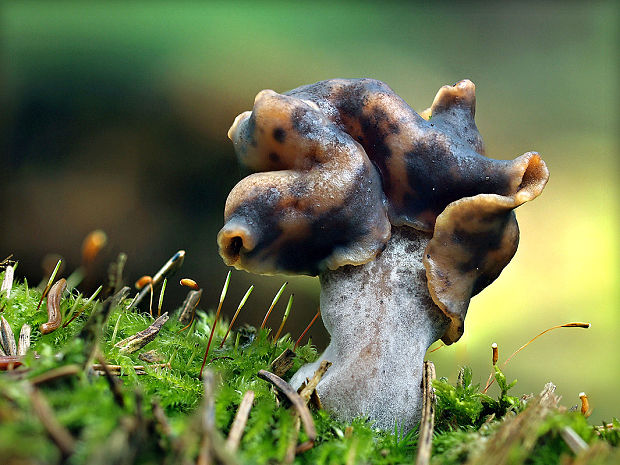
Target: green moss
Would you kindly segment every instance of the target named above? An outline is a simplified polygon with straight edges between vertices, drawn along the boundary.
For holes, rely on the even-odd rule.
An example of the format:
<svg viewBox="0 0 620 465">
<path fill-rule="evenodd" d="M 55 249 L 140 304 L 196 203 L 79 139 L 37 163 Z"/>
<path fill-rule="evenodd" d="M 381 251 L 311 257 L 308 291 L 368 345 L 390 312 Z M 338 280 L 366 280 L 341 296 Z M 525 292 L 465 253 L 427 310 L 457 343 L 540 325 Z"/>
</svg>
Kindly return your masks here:
<svg viewBox="0 0 620 465">
<path fill-rule="evenodd" d="M 129 299 L 111 309 L 108 320 L 99 328 L 96 317 L 88 324 L 99 336 L 100 349 L 109 364 L 120 365 L 124 408 L 116 402 L 107 379 L 87 369 L 43 384 L 39 388 L 55 413 L 56 418 L 77 440 L 76 450 L 66 463 L 176 463 L 184 459 L 194 463 L 198 450 L 199 438 L 197 425 L 204 390 L 199 375 L 213 316 L 199 311 L 192 327 L 182 332 L 174 313 L 154 340 L 133 354 L 122 354 L 114 344 L 149 326 L 155 320 L 151 316 L 128 309 Z M 74 364 L 83 367 L 90 354 L 90 345 L 78 337 L 91 317 L 103 308 L 100 300 L 86 304 L 87 299 L 74 290 L 62 299 L 63 321 L 83 308 L 83 313 L 66 326 L 44 336 L 38 327 L 47 320 L 46 302 L 37 310 L 41 293 L 24 282 L 14 284 L 10 299 L 0 296 L 0 308 L 17 336 L 23 323 L 32 325 L 32 345 L 30 354 L 25 358 L 22 377 L 0 372 L 0 457 L 5 460 L 39 463 L 61 463 L 62 456 L 34 412 L 29 395 L 31 379 L 56 368 Z M 223 347 L 219 347 L 228 325 L 222 321 L 217 326 L 207 366 L 215 372 L 218 380 L 215 398 L 216 428 L 226 436 L 244 393 L 251 388 L 255 393 L 255 401 L 241 442 L 238 458 L 241 464 L 275 463 L 283 460 L 294 429 L 293 417 L 287 401 L 277 397 L 271 385 L 255 376 L 260 369 L 268 369 L 272 361 L 286 349 L 294 346 L 288 334 L 273 343 L 269 331 L 242 326 L 230 334 Z M 455 386 L 442 379 L 434 381 L 437 398 L 433 463 L 462 463 L 473 456 L 500 428 L 504 419 L 513 417 L 526 409 L 526 401 L 509 394 L 516 382 L 509 384 L 501 371 L 496 369 L 495 380 L 501 391 L 497 399 L 482 393 L 479 386 L 473 384 L 471 370 L 463 368 Z M 385 464 L 412 463 L 416 454 L 417 430 L 407 433 L 379 431 L 361 417 L 348 424 L 334 420 L 326 411 L 313 411 L 318 437 L 314 448 L 296 457 L 295 463 L 325 465 L 360 463 Z M 598 429 L 591 427 L 580 413 L 555 410 L 539 425 L 528 463 L 556 463 L 562 455 L 573 455 L 559 433 L 568 425 L 589 444 L 605 441 L 612 447 L 618 447 L 620 426 L 615 419 L 613 428 Z M 301 365 L 317 359 L 317 350 L 309 343 L 298 348 L 294 365 L 283 378 L 288 379 Z M 169 368 L 145 367 L 145 374 L 137 374 L 134 365 L 148 365 L 138 357 L 146 351 L 153 351 L 170 364 Z M 173 438 L 165 436 L 153 420 L 152 401 L 160 404 L 170 422 Z M 140 416 L 148 426 L 143 430 L 131 427 Z M 173 443 L 178 440 L 182 445 L 181 452 Z M 302 429 L 299 441 L 307 439 Z"/>
</svg>

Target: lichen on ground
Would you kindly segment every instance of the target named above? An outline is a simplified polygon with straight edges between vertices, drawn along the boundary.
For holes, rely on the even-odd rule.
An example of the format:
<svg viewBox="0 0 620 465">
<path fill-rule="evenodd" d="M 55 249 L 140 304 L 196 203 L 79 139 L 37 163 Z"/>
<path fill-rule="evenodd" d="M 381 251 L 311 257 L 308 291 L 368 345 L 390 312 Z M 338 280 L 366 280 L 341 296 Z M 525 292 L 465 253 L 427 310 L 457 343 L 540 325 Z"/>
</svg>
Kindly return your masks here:
<svg viewBox="0 0 620 465">
<path fill-rule="evenodd" d="M 67 325 L 43 336 L 39 326 L 47 320 L 46 303 L 36 310 L 42 292 L 22 281 L 13 284 L 10 297 L 0 296 L 0 315 L 6 318 L 16 336 L 24 323 L 32 326 L 32 346 L 21 367 L 0 373 L 0 463 L 66 464 L 196 463 L 203 439 L 204 387 L 199 375 L 214 314 L 198 311 L 194 324 L 183 332 L 174 308 L 166 308 L 171 316 L 155 339 L 134 353 L 123 352 L 114 344 L 148 327 L 155 319 L 147 313 L 129 309 L 131 297 L 114 304 L 104 325 L 97 326 L 97 316 L 105 306 L 98 298 L 90 302 L 74 288 L 60 300 L 64 324 L 79 310 L 83 312 Z M 442 379 L 434 381 L 437 401 L 432 463 L 511 463 L 542 464 L 619 463 L 620 424 L 616 419 L 608 426 L 592 427 L 580 412 L 557 407 L 557 398 L 551 397 L 550 405 L 538 408 L 538 399 L 509 395 L 513 387 L 498 369 L 494 377 L 500 389 L 499 397 L 486 396 L 472 381 L 471 371 L 464 367 L 455 386 Z M 294 342 L 288 334 L 273 342 L 269 331 L 242 325 L 234 329 L 220 349 L 228 324 L 221 321 L 216 328 L 206 367 L 216 375 L 214 440 L 226 437 L 245 391 L 254 390 L 255 398 L 238 452 L 230 458 L 230 463 L 249 464 L 282 463 L 296 429 L 290 404 L 256 373 L 267 368 L 286 349 L 293 349 Z M 294 457 L 294 464 L 395 464 L 415 462 L 418 430 L 407 433 L 379 431 L 361 417 L 348 424 L 334 420 L 325 410 L 312 410 L 318 436 L 313 448 Z M 288 379 L 303 364 L 317 359 L 316 349 L 309 343 L 297 347 L 293 366 L 282 377 Z M 97 361 L 96 347 L 107 364 L 119 366 L 112 379 L 120 381 L 116 398 L 111 380 L 92 367 Z M 568 428 L 585 441 L 585 450 L 574 453 L 563 436 Z M 63 452 L 55 435 L 59 430 L 69 435 L 69 452 Z M 145 362 L 139 357 L 146 352 L 159 363 Z M 89 344 L 88 327 L 98 339 Z M 41 412 L 41 398 L 50 410 Z M 302 427 L 298 441 L 307 440 Z"/>
</svg>

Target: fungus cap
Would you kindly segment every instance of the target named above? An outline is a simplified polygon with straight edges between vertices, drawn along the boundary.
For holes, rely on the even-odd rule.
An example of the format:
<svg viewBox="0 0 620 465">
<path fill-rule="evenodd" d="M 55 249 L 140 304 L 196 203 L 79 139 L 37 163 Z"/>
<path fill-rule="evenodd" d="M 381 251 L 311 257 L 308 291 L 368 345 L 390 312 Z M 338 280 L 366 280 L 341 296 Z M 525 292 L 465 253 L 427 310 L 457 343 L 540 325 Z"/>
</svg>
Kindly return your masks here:
<svg viewBox="0 0 620 465">
<path fill-rule="evenodd" d="M 517 177 L 522 181 L 512 195 L 484 194 L 463 198 L 449 204 L 437 219 L 433 235 L 425 251 L 424 260 L 429 290 L 434 301 L 452 321 L 442 339 L 447 344 L 453 343 L 463 335 L 464 322 L 470 298 L 478 293 L 496 279 L 515 254 L 519 239 L 519 230 L 513 209 L 540 194 L 548 177 L 548 170 L 538 154 L 533 152 L 523 155 L 517 159 L 524 170 L 522 175 Z"/>
<path fill-rule="evenodd" d="M 358 265 L 368 262 L 383 248 L 390 235 L 390 225 L 383 205 L 385 201 L 379 176 L 361 146 L 327 119 L 316 107 L 301 100 L 269 91 L 262 91 L 256 98 L 254 109 L 239 116 L 229 133 L 242 164 L 259 172 L 244 178 L 231 191 L 225 206 L 225 225 L 217 236 L 220 252 L 226 263 L 239 269 L 266 274 L 287 273 L 315 275 L 326 269 L 334 269 L 347 264 Z"/>
<path fill-rule="evenodd" d="M 442 340 L 449 345 L 463 334 L 463 323 L 470 299 L 496 278 L 515 253 L 519 235 L 513 209 L 540 194 L 548 178 L 548 170 L 538 154 L 531 151 L 511 161 L 487 158 L 475 121 L 475 86 L 469 79 L 440 89 L 430 107 L 420 116 L 384 83 L 370 79 L 334 79 L 300 87 L 282 95 L 270 90 L 259 92 L 252 111 L 239 114 L 229 132 L 241 164 L 257 172 L 241 180 L 231 191 L 225 207 L 225 225 L 217 236 L 223 261 L 240 269 L 266 274 L 297 273 L 313 275 L 348 264 L 359 265 L 374 259 L 390 238 L 390 223 L 432 233 L 424 257 L 429 292 L 435 303 L 452 321 Z"/>
</svg>

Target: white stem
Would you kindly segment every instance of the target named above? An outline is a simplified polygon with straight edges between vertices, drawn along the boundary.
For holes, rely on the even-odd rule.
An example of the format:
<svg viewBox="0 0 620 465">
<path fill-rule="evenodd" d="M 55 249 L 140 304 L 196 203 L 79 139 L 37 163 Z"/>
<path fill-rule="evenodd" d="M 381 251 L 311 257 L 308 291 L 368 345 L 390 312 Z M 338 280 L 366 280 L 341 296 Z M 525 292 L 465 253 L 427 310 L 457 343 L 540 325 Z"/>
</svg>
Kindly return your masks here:
<svg viewBox="0 0 620 465">
<path fill-rule="evenodd" d="M 405 227 L 392 227 L 392 236 L 383 252 L 372 262 L 359 266 L 347 266 L 321 274 L 321 313 L 326 328 L 331 336 L 331 342 L 318 361 L 303 367 L 293 376 L 291 383 L 296 389 L 306 378 L 310 378 L 322 360 L 328 360 L 333 363 L 317 387 L 322 405 L 341 419 L 348 420 L 360 416 L 366 416 L 375 421 L 376 427 L 391 430 L 397 422 L 399 428 L 408 431 L 416 425 L 420 417 L 422 393 L 421 388 L 423 360 L 428 347 L 444 333 L 449 321 L 434 303 L 429 295 L 422 257 L 431 235 Z"/>
</svg>

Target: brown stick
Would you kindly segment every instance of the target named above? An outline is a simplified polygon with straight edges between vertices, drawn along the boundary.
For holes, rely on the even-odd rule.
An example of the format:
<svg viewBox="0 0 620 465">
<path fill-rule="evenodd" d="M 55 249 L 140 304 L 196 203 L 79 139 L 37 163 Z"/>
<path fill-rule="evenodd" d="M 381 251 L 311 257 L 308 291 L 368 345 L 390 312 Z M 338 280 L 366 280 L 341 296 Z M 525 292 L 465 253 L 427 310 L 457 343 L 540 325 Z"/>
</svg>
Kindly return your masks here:
<svg viewBox="0 0 620 465">
<path fill-rule="evenodd" d="M 281 355 L 276 358 L 271 364 L 271 368 L 274 374 L 281 377 L 293 366 L 296 355 L 293 351 L 288 348 L 283 351 Z"/>
<path fill-rule="evenodd" d="M 292 386 L 276 375 L 265 370 L 261 370 L 257 373 L 259 377 L 271 383 L 286 395 L 296 409 L 304 426 L 308 440 L 297 447 L 296 453 L 300 453 L 308 450 L 313 447 L 317 434 L 313 420 L 309 410 L 306 404 L 299 394 L 292 388 Z"/>
<path fill-rule="evenodd" d="M 332 363 L 326 360 L 323 360 L 311 379 L 310 379 L 305 387 L 301 390 L 300 395 L 306 404 L 308 403 L 310 399 L 318 384 Z"/>
<path fill-rule="evenodd" d="M 136 372 L 137 375 L 142 375 L 146 374 L 146 368 L 169 368 L 171 367 L 169 363 L 159 363 L 161 364 L 141 365 L 133 366 L 133 368 Z M 123 368 L 119 365 L 106 365 L 108 369 L 112 374 L 116 376 L 120 376 Z M 92 369 L 99 372 L 104 372 L 104 368 L 102 364 L 93 364 Z"/>
<path fill-rule="evenodd" d="M 179 316 L 178 321 L 183 324 L 187 324 L 193 322 L 195 310 L 201 298 L 203 290 L 201 289 L 197 290 L 190 290 L 187 295 L 182 305 L 182 309 Z"/>
<path fill-rule="evenodd" d="M 35 386 L 68 376 L 72 376 L 78 374 L 80 371 L 80 366 L 74 364 L 70 364 L 49 370 L 31 379 L 30 383 Z"/>
<path fill-rule="evenodd" d="M 34 412 L 40 420 L 50 437 L 65 457 L 72 455 L 75 451 L 76 441 L 65 427 L 60 424 L 56 418 L 53 411 L 44 397 L 35 387 L 30 392 L 30 399 Z"/>
<path fill-rule="evenodd" d="M 289 465 L 293 463 L 297 452 L 297 445 L 299 436 L 300 426 L 300 418 L 296 411 L 293 415 L 293 426 L 284 459 L 283 460 L 283 465 Z"/>
<path fill-rule="evenodd" d="M 2 284 L 0 288 L 0 292 L 6 292 L 6 297 L 9 298 L 11 293 L 12 286 L 14 277 L 14 267 L 8 264 L 5 269 L 5 273 L 4 278 Z"/>
<path fill-rule="evenodd" d="M 255 395 L 253 391 L 248 390 L 244 395 L 236 414 L 230 431 L 226 443 L 227 449 L 231 452 L 235 452 L 238 448 L 251 410 Z"/>
<path fill-rule="evenodd" d="M 0 344 L 4 349 L 4 353 L 9 356 L 17 356 L 17 348 L 15 340 L 14 334 L 7 320 L 2 316 L 0 316 Z"/>
<path fill-rule="evenodd" d="M 102 370 L 104 373 L 114 397 L 115 402 L 122 408 L 126 407 L 125 406 L 124 398 L 121 389 L 119 380 L 113 376 L 102 354 L 98 354 L 97 358 L 101 365 Z"/>
<path fill-rule="evenodd" d="M 136 365 L 132 367 L 136 370 L 145 370 L 146 367 L 157 368 L 168 368 L 171 366 L 167 363 L 159 363 L 161 364 L 143 365 Z M 106 364 L 107 368 L 113 371 L 117 372 L 122 370 L 122 365 L 114 365 Z M 92 364 L 92 368 L 97 371 L 104 371 L 103 364 Z"/>
<path fill-rule="evenodd" d="M 560 435 L 566 443 L 573 453 L 577 455 L 583 451 L 589 448 L 588 444 L 569 426 L 564 426 L 560 431 Z"/>
<path fill-rule="evenodd" d="M 169 423 L 164 411 L 155 398 L 151 401 L 153 415 L 157 422 L 160 426 L 164 435 L 172 440 L 172 430 Z"/>
<path fill-rule="evenodd" d="M 332 363 L 326 360 L 323 360 L 311 379 L 309 380 L 307 385 L 303 384 L 299 394 L 300 396 L 306 404 L 316 395 L 316 404 L 320 409 L 320 400 L 316 392 L 316 387 Z M 285 463 L 289 464 L 293 463 L 296 454 L 304 452 L 313 446 L 307 442 L 296 447 L 300 426 L 299 414 L 296 414 L 294 424 L 294 432 L 291 438 L 290 443 L 285 456 Z"/>
<path fill-rule="evenodd" d="M 423 386 L 423 407 L 418 444 L 418 448 L 416 460 L 416 465 L 428 465 L 431 455 L 434 424 L 435 404 L 435 392 L 432 385 L 432 381 L 436 378 L 434 364 L 430 361 L 424 361 Z"/>
<path fill-rule="evenodd" d="M 544 420 L 557 409 L 559 399 L 554 393 L 555 387 L 552 383 L 548 383 L 539 396 L 529 400 L 525 409 L 517 415 L 506 415 L 502 420 L 492 436 L 482 443 L 478 449 L 469 455 L 467 465 L 495 465 L 513 463 L 524 463 L 530 455 L 531 451 L 536 445 L 541 433 L 540 427 Z"/>
<path fill-rule="evenodd" d="M 297 445 L 300 427 L 300 416 L 295 412 L 294 419 L 293 430 L 283 463 L 287 465 L 293 463 L 296 454 L 304 452 L 312 448 L 312 444 L 305 442 L 298 446 Z M 306 404 L 312 399 L 313 395 L 316 396 L 316 402 L 320 407 L 320 401 L 316 393 L 316 387 L 332 363 L 326 360 L 323 360 L 311 379 L 309 380 L 307 385 L 302 384 L 302 387 L 299 393 L 300 396 Z"/>
<path fill-rule="evenodd" d="M 120 351 L 126 353 L 131 353 L 135 352 L 153 340 L 157 335 L 169 317 L 167 312 L 159 317 L 147 328 L 115 344 L 115 347 L 120 348 Z"/>
<path fill-rule="evenodd" d="M 22 356 L 26 355 L 30 347 L 31 329 L 30 325 L 24 324 L 21 329 L 18 340 L 17 355 Z"/>
<path fill-rule="evenodd" d="M 122 277 L 125 264 L 127 260 L 127 256 L 124 252 L 120 252 L 118 256 L 116 261 L 111 263 L 108 269 L 108 286 L 109 290 L 103 295 L 109 295 L 109 293 L 114 293 L 118 291 L 122 287 L 123 279 Z"/>
<path fill-rule="evenodd" d="M 197 465 L 209 465 L 213 463 L 212 450 L 212 438 L 215 427 L 214 406 L 214 373 L 210 370 L 204 371 L 203 381 L 205 394 L 204 395 L 201 427 L 202 425 L 202 437 L 199 454 L 197 461 Z"/>
<path fill-rule="evenodd" d="M 202 437 L 199 455 L 197 461 L 197 465 L 209 465 L 215 461 L 223 465 L 237 465 L 237 462 L 233 456 L 227 449 L 224 440 L 219 432 L 215 428 L 215 416 L 214 399 L 215 379 L 213 374 L 210 370 L 206 370 L 203 378 L 204 382 L 205 394 L 203 403 L 202 426 Z"/>
</svg>

